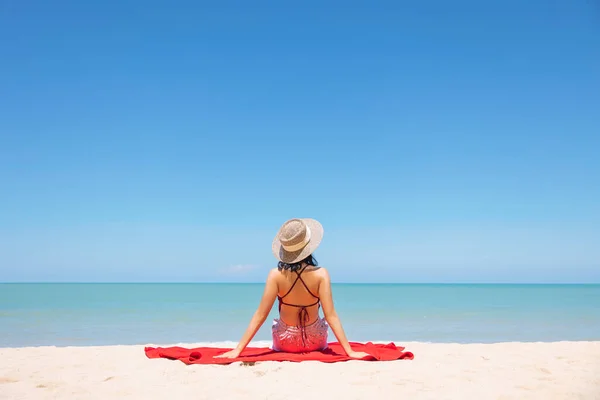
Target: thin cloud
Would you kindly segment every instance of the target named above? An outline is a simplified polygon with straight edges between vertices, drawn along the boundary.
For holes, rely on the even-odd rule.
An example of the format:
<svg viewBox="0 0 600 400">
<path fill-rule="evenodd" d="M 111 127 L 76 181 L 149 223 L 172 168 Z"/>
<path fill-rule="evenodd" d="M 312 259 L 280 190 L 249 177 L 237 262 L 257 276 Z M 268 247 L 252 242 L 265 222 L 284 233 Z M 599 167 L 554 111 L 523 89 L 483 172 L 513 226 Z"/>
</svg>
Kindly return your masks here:
<svg viewBox="0 0 600 400">
<path fill-rule="evenodd" d="M 257 269 L 258 267 L 257 265 L 249 264 L 238 264 L 224 268 L 220 271 L 225 274 L 246 274 L 253 271 Z"/>
</svg>

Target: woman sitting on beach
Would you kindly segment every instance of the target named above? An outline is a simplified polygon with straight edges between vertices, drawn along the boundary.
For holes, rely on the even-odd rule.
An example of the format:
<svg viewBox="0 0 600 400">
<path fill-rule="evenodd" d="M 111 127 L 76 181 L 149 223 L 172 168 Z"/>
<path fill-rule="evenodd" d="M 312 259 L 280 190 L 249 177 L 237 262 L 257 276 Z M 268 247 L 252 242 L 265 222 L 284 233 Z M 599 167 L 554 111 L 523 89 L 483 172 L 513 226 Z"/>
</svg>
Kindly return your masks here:
<svg viewBox="0 0 600 400">
<path fill-rule="evenodd" d="M 367 357 L 367 353 L 353 351 L 350 346 L 346 337 L 339 318 L 334 308 L 329 274 L 325 268 L 320 268 L 312 254 L 319 245 L 323 236 L 322 224 L 313 219 L 291 219 L 283 224 L 273 242 L 272 248 L 275 256 L 279 261 L 278 267 L 269 272 L 261 301 L 244 335 L 236 348 L 217 357 L 237 358 L 246 347 L 265 321 L 276 299 L 278 299 L 280 317 L 274 321 L 272 328 L 273 350 L 285 352 L 304 352 L 322 350 L 327 347 L 327 338 L 329 325 L 348 357 L 357 358 Z M 322 305 L 324 318 L 320 318 L 319 309 Z"/>
</svg>

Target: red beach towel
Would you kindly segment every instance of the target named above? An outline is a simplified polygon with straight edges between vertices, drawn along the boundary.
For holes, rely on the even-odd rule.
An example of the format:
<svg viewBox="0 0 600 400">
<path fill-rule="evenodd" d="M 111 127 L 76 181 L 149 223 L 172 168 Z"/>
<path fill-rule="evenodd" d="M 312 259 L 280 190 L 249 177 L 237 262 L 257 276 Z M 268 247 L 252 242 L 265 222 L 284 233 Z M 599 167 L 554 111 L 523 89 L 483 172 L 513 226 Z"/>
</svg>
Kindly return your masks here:
<svg viewBox="0 0 600 400">
<path fill-rule="evenodd" d="M 339 342 L 329 343 L 327 350 L 302 353 L 295 353 L 277 352 L 267 348 L 246 348 L 237 359 L 213 358 L 232 349 L 208 347 L 202 347 L 190 349 L 179 347 L 156 348 L 150 347 L 145 347 L 145 353 L 148 358 L 163 358 L 181 361 L 186 364 L 228 364 L 236 362 L 285 361 L 293 362 L 312 361 L 319 361 L 327 363 L 341 362 L 352 360 L 344 352 Z M 413 353 L 404 351 L 405 347 L 398 347 L 394 343 L 384 344 L 362 343 L 350 342 L 353 350 L 367 353 L 371 356 L 361 359 L 365 361 L 389 361 L 405 359 L 413 360 Z"/>
</svg>

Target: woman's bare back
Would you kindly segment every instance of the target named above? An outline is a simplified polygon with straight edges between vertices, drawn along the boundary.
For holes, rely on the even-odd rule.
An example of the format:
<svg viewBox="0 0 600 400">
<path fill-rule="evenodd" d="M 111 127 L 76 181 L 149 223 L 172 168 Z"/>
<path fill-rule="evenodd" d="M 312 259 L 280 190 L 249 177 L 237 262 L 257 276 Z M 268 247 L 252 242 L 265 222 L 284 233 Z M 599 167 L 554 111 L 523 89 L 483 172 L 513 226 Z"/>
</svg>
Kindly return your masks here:
<svg viewBox="0 0 600 400">
<path fill-rule="evenodd" d="M 288 325 L 299 325 L 299 310 L 304 306 L 306 310 L 308 317 L 307 325 L 316 321 L 319 317 L 319 293 L 320 285 L 323 279 L 321 267 L 307 266 L 297 272 L 287 271 L 279 271 L 278 283 L 278 297 L 280 304 L 280 318 Z"/>
</svg>

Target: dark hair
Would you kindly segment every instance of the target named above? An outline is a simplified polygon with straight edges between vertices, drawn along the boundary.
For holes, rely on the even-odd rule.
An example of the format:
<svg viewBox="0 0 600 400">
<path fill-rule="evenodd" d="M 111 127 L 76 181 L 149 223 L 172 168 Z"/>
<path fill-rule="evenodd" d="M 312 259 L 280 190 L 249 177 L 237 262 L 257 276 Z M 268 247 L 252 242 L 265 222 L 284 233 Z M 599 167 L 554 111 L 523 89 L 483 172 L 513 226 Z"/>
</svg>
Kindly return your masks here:
<svg viewBox="0 0 600 400">
<path fill-rule="evenodd" d="M 295 272 L 301 270 L 303 264 L 314 266 L 318 266 L 318 263 L 315 257 L 311 254 L 304 259 L 298 262 L 294 263 L 290 263 L 290 264 L 279 261 L 277 266 L 279 271 L 285 270 Z"/>
</svg>

